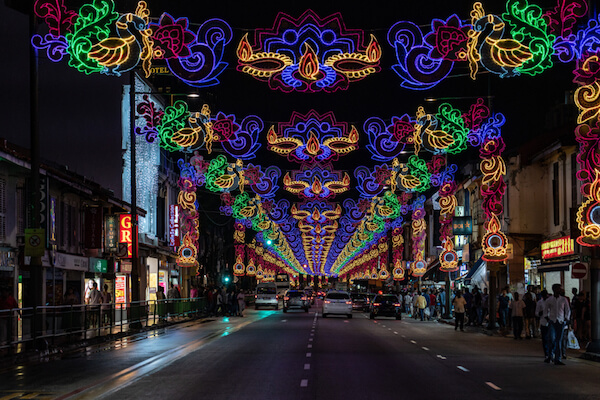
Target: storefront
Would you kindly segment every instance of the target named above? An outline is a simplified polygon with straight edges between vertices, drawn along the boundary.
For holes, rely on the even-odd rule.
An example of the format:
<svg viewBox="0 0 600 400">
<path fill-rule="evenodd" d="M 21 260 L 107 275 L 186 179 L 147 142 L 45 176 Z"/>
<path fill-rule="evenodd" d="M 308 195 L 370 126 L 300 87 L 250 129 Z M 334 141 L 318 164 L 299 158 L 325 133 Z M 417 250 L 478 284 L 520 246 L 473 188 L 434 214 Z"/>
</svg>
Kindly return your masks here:
<svg viewBox="0 0 600 400">
<path fill-rule="evenodd" d="M 552 292 L 552 285 L 557 283 L 562 285 L 567 295 L 570 296 L 572 289 L 583 290 L 582 283 L 580 279 L 573 278 L 572 273 L 573 264 L 581 261 L 581 255 L 575 253 L 575 240 L 567 236 L 542 242 L 541 248 L 542 252 L 542 263 L 537 267 L 537 271 L 540 276 L 540 280 L 541 288 Z"/>
</svg>

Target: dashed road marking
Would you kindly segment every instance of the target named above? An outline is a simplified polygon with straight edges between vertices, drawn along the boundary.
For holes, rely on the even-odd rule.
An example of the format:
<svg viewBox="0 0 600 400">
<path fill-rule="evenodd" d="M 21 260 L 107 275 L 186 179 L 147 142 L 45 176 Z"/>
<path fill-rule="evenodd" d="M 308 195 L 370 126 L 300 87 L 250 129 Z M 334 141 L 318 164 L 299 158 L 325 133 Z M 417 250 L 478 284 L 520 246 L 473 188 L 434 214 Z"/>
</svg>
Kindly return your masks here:
<svg viewBox="0 0 600 400">
<path fill-rule="evenodd" d="M 443 360 L 447 359 L 447 358 L 443 356 L 438 354 L 437 357 L 438 358 L 442 359 Z"/>
<path fill-rule="evenodd" d="M 418 343 L 414 340 L 409 341 L 413 344 L 414 344 Z"/>
<path fill-rule="evenodd" d="M 393 333 L 397 335 L 399 333 L 395 331 Z"/>
<path fill-rule="evenodd" d="M 308 364 L 304 364 L 304 370 L 310 370 L 310 364 L 306 363 Z"/>
<path fill-rule="evenodd" d="M 313 341 L 313 338 L 309 338 L 309 341 Z"/>
<path fill-rule="evenodd" d="M 502 390 L 501 388 L 491 382 L 486 382 L 486 384 L 495 390 L 499 391 Z"/>
<path fill-rule="evenodd" d="M 287 320 L 281 320 L 281 322 L 287 322 Z"/>
<path fill-rule="evenodd" d="M 387 325 L 383 325 L 381 326 L 385 328 L 386 326 Z"/>
<path fill-rule="evenodd" d="M 309 347 L 309 349 L 313 347 L 312 344 L 308 344 L 307 347 L 308 349 Z"/>
<path fill-rule="evenodd" d="M 307 387 L 308 385 L 308 380 L 306 379 L 302 379 L 300 385 L 302 387 Z"/>
<path fill-rule="evenodd" d="M 307 354 L 306 352 L 306 357 L 309 358 L 312 356 L 312 353 L 308 352 Z"/>
<path fill-rule="evenodd" d="M 401 338 L 406 338 L 406 336 L 404 335 L 400 335 L 403 337 Z"/>
<path fill-rule="evenodd" d="M 426 347 L 422 347 L 423 350 L 425 351 L 429 351 L 430 349 Z"/>
<path fill-rule="evenodd" d="M 457 366 L 458 369 L 464 371 L 464 372 L 468 372 L 470 371 L 466 368 L 462 366 Z"/>
<path fill-rule="evenodd" d="M 389 328 L 387 329 L 391 331 L 391 328 Z"/>
</svg>

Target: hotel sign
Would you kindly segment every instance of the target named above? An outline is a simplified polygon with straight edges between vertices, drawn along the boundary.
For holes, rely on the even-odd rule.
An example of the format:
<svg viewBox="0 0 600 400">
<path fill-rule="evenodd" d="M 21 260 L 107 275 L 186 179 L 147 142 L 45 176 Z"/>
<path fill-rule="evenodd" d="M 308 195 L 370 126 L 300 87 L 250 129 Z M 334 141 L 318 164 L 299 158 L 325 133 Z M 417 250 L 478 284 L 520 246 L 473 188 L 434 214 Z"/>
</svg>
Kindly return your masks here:
<svg viewBox="0 0 600 400">
<path fill-rule="evenodd" d="M 170 205 L 169 210 L 169 245 L 172 247 L 179 247 L 180 243 L 180 230 L 179 223 L 180 205 Z"/>
<path fill-rule="evenodd" d="M 574 239 L 568 236 L 563 237 L 552 240 L 542 242 L 541 249 L 542 255 L 542 259 L 547 259 L 565 256 L 574 254 Z"/>
</svg>

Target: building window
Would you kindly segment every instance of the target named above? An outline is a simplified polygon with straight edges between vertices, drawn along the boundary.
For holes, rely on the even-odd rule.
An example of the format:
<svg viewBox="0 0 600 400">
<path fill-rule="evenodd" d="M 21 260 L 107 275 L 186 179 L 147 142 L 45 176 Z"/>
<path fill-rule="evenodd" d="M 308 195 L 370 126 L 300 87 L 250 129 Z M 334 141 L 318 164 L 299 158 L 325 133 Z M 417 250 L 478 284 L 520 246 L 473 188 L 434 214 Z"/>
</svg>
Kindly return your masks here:
<svg viewBox="0 0 600 400">
<path fill-rule="evenodd" d="M 559 165 L 557 161 L 553 165 L 553 174 L 552 187 L 553 209 L 553 214 L 554 226 L 558 226 L 560 222 L 559 194 Z"/>
</svg>

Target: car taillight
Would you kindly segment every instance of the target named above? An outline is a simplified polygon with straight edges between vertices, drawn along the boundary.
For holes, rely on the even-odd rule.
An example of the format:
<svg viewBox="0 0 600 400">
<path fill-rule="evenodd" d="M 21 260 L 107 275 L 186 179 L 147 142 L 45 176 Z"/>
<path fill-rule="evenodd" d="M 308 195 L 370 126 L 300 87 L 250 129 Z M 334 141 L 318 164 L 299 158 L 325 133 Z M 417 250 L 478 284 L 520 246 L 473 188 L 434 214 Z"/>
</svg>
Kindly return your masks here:
<svg viewBox="0 0 600 400">
<path fill-rule="evenodd" d="M 326 305 L 327 304 L 331 303 L 331 301 L 327 300 L 325 300 Z"/>
<path fill-rule="evenodd" d="M 351 305 L 353 303 L 350 301 L 346 301 L 347 306 L 348 305 Z"/>
<path fill-rule="evenodd" d="M 306 297 L 302 297 L 301 300 L 305 301 L 308 299 Z"/>
<path fill-rule="evenodd" d="M 374 307 L 375 305 L 376 307 L 381 305 L 381 303 L 373 303 Z"/>
<path fill-rule="evenodd" d="M 285 296 L 284 299 L 285 301 L 289 301 L 290 297 L 289 296 Z"/>
<path fill-rule="evenodd" d="M 257 297 L 259 296 L 255 295 L 255 299 L 257 299 Z"/>
<path fill-rule="evenodd" d="M 397 307 L 401 307 L 401 304 L 397 303 L 395 303 L 394 306 Z"/>
</svg>

